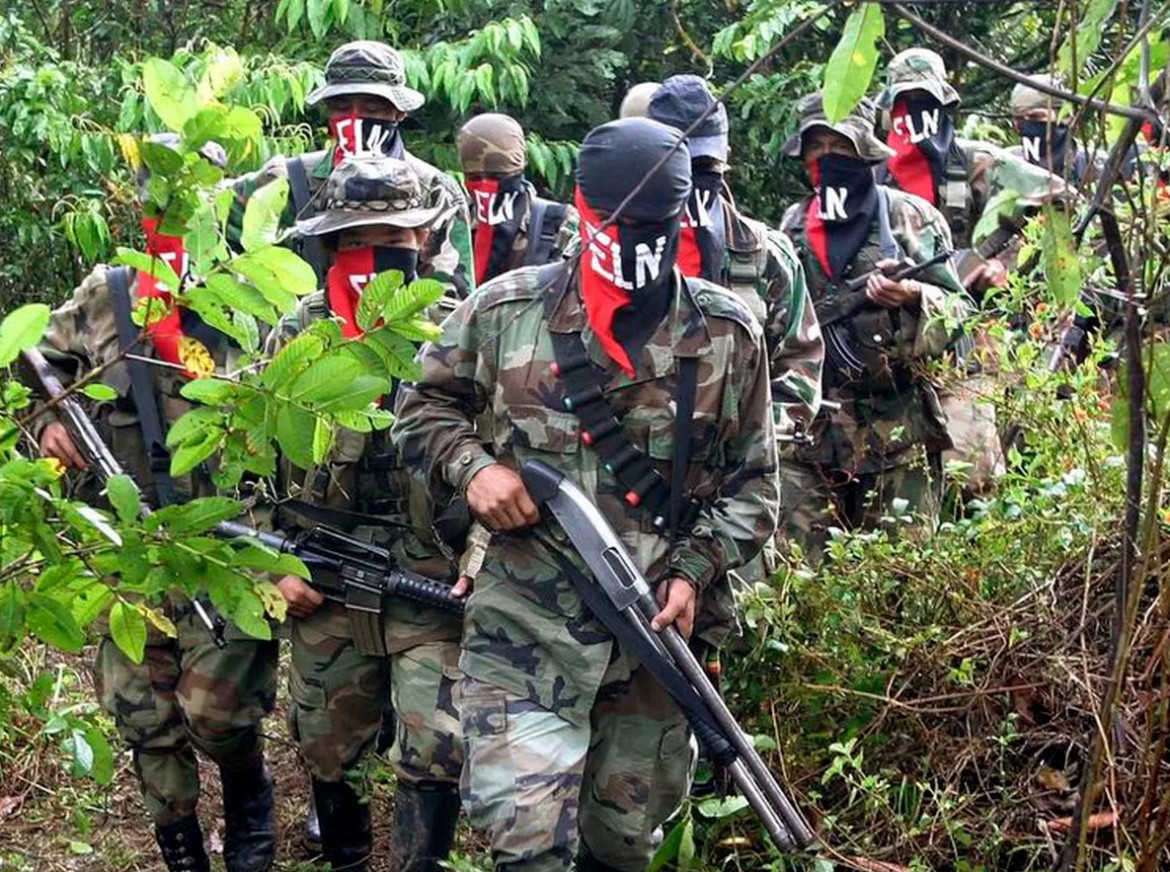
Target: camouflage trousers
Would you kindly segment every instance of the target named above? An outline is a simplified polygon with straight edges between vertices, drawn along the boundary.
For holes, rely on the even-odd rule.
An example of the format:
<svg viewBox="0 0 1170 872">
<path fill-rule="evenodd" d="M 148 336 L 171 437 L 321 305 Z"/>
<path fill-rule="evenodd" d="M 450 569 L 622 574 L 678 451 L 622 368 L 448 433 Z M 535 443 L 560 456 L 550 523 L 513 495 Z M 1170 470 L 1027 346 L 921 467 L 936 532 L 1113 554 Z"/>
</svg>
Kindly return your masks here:
<svg viewBox="0 0 1170 872">
<path fill-rule="evenodd" d="M 462 679 L 461 707 L 467 758 L 462 779 L 462 798 L 471 822 L 489 833 L 494 869 L 512 872 L 550 872 L 570 869 L 580 848 L 620 872 L 643 872 L 661 840 L 662 828 L 687 795 L 694 772 L 695 748 L 685 716 L 648 672 L 621 655 L 613 659 L 601 683 L 587 725 L 575 725 L 525 698 L 467 676 Z"/>
<path fill-rule="evenodd" d="M 458 620 L 439 617 L 435 631 L 415 634 L 403 648 L 402 637 L 419 626 L 406 628 L 392 614 L 383 622 L 392 653 L 388 657 L 368 656 L 357 651 L 345 606 L 327 600 L 311 617 L 292 621 L 291 726 L 314 779 L 339 783 L 357 764 L 376 738 L 387 699 L 391 700 L 396 716 L 396 734 L 389 758 L 399 778 L 408 783 L 434 782 L 457 783 L 463 760 L 458 710 Z M 420 611 L 409 605 L 397 607 L 402 611 Z"/>
<path fill-rule="evenodd" d="M 942 462 L 953 482 L 966 495 L 976 496 L 986 494 L 994 490 L 997 480 L 1006 473 L 1004 453 L 997 427 L 995 406 L 985 398 L 994 387 L 993 381 L 987 376 L 972 376 L 960 384 L 951 392 L 940 394 L 940 404 L 947 418 L 947 428 L 955 447 L 943 453 Z"/>
<path fill-rule="evenodd" d="M 886 529 L 892 534 L 904 532 L 908 526 L 905 519 L 912 518 L 915 526 L 932 530 L 937 523 L 941 507 L 939 457 L 919 447 L 905 451 L 906 461 L 876 473 L 847 475 L 841 471 L 789 459 L 782 461 L 780 470 L 781 490 L 780 528 L 788 543 L 798 544 L 805 559 L 815 565 L 823 554 L 830 527 L 858 530 Z"/>
<path fill-rule="evenodd" d="M 226 646 L 218 648 L 206 627 L 188 607 L 171 608 L 179 636 L 171 640 L 151 627 L 142 664 L 134 664 L 108 636 L 101 639 L 94 670 L 99 702 L 114 720 L 121 736 L 131 749 L 149 814 L 157 825 L 168 824 L 195 813 L 200 788 L 196 749 L 203 752 L 225 771 L 249 771 L 262 760 L 263 746 L 258 727 L 263 717 L 272 711 L 275 701 L 278 642 L 252 639 L 228 623 L 225 633 Z"/>
</svg>

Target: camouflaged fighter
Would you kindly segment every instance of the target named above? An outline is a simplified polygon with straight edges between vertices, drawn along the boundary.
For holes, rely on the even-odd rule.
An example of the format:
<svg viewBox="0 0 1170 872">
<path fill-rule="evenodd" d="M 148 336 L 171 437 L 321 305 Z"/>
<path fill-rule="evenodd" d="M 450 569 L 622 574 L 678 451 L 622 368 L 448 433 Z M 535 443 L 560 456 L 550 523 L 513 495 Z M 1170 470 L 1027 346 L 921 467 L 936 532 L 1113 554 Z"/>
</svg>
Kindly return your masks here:
<svg viewBox="0 0 1170 872">
<path fill-rule="evenodd" d="M 445 321 L 443 338 L 423 347 L 423 376 L 401 394 L 392 435 L 431 493 L 465 494 L 473 513 L 495 531 L 467 605 L 462 644 L 461 714 L 467 756 L 463 778 L 465 807 L 473 824 L 486 830 L 495 869 L 517 872 L 645 870 L 661 836 L 660 830 L 688 793 L 694 753 L 686 718 L 652 676 L 592 617 L 566 578 L 566 560 L 579 572 L 589 572 L 558 526 L 541 516 L 517 473 L 525 461 L 539 458 L 580 483 L 660 592 L 659 627 L 676 623 L 700 647 L 720 644 L 735 623 L 727 572 L 751 559 L 775 531 L 777 492 L 772 411 L 763 330 L 739 297 L 702 279 L 684 278 L 675 267 L 682 213 L 691 188 L 690 162 L 678 131 L 647 119 L 631 117 L 597 127 L 582 142 L 577 173 L 582 256 L 574 263 L 516 270 L 484 285 Z M 614 226 L 602 223 L 644 175 L 648 182 Z"/>
</svg>

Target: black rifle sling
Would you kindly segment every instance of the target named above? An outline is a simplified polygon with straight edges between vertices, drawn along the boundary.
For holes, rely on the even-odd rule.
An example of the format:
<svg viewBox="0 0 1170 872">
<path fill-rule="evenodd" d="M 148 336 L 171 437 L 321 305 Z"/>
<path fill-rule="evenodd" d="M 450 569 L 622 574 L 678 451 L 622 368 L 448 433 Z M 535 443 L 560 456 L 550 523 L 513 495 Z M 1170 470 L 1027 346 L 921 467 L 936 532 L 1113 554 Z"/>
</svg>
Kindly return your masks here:
<svg viewBox="0 0 1170 872">
<path fill-rule="evenodd" d="M 287 159 L 286 165 L 296 220 L 302 220 L 312 217 L 316 212 L 309 184 L 308 173 L 304 156 Z M 320 239 L 314 235 L 300 238 L 299 247 L 299 255 L 312 266 L 320 285 L 325 279 L 325 259 L 324 252 Z"/>
<path fill-rule="evenodd" d="M 550 552 L 595 618 L 610 631 L 621 648 L 640 663 L 670 695 L 682 710 L 706 754 L 707 758 L 717 765 L 726 766 L 735 761 L 738 755 L 720 728 L 709 708 L 677 666 L 662 656 L 656 646 L 634 628 L 623 613 L 618 611 L 599 584 L 587 577 L 566 557 L 555 548 L 548 548 Z"/>
<path fill-rule="evenodd" d="M 556 364 L 555 374 L 564 386 L 563 408 L 577 415 L 582 425 L 582 440 L 597 451 L 605 467 L 627 489 L 623 499 L 629 507 L 647 514 L 656 528 L 666 532 L 669 524 L 673 534 L 691 527 L 699 512 L 699 503 L 685 498 L 680 484 L 677 499 L 672 499 L 671 490 L 645 453 L 631 442 L 605 396 L 605 373 L 592 363 L 580 333 L 550 332 Z M 546 318 L 551 319 L 567 290 L 570 267 L 565 262 L 544 266 L 538 273 L 538 280 L 544 291 L 543 301 Z M 695 381 L 691 366 L 682 366 L 680 361 L 678 391 L 689 389 L 690 396 L 678 404 L 692 409 L 683 433 L 680 411 L 676 440 L 684 438 L 689 452 L 690 420 L 693 416 Z M 682 480 L 685 484 L 685 466 L 682 471 Z"/>
<path fill-rule="evenodd" d="M 692 445 L 695 404 L 697 389 L 698 357 L 678 358 L 678 380 L 676 400 L 676 421 L 672 460 L 670 502 L 670 537 L 672 541 L 678 536 L 686 509 L 686 480 L 690 462 L 690 450 Z"/>
<path fill-rule="evenodd" d="M 125 364 L 129 373 L 131 384 L 131 397 L 134 403 L 160 508 L 175 502 L 175 493 L 169 471 L 170 455 L 165 442 L 165 428 L 156 393 L 155 380 L 148 364 L 141 359 L 126 359 Z M 140 332 L 132 320 L 130 289 L 132 270 L 128 266 L 108 269 L 106 276 L 122 352 L 142 352 L 142 348 L 135 348 L 139 344 Z"/>
<path fill-rule="evenodd" d="M 567 213 L 567 207 L 563 204 L 549 201 L 539 197 L 533 197 L 531 205 L 528 232 L 528 247 L 525 259 L 525 265 L 536 266 L 547 264 L 551 259 L 558 234 Z"/>
</svg>

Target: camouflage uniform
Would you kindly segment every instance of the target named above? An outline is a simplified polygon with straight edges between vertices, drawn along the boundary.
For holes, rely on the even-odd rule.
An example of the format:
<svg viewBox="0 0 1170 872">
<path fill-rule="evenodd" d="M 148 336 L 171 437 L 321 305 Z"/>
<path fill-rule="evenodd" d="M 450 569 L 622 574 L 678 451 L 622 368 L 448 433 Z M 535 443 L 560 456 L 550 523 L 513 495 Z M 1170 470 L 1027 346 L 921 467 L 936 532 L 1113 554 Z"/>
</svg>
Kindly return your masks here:
<svg viewBox="0 0 1170 872">
<path fill-rule="evenodd" d="M 291 619 L 292 659 L 290 724 L 315 782 L 314 791 L 353 791 L 346 779 L 377 735 L 387 700 L 391 700 L 397 732 L 389 756 L 399 780 L 396 816 L 409 806 L 403 791 L 410 788 L 453 796 L 452 833 L 458 808 L 457 786 L 463 758 L 458 711 L 459 618 L 402 600 L 391 600 L 382 617 L 380 630 L 388 657 L 359 649 L 347 606 L 326 600 L 310 617 Z M 454 581 L 456 568 L 436 543 L 431 524 L 435 504 L 413 482 L 384 430 L 367 434 L 339 428 L 329 457 L 318 467 L 300 471 L 283 462 L 281 492 L 290 498 L 321 507 L 376 517 L 378 522 L 348 530 L 351 534 L 389 548 L 397 565 L 436 580 Z M 334 233 L 325 222 L 334 221 L 348 227 L 399 223 L 395 226 L 428 227 L 454 207 L 444 186 L 424 188 L 409 163 L 389 158 L 349 158 L 334 170 L 326 187 L 322 213 L 299 226 L 305 233 Z M 325 291 L 304 297 L 294 315 L 283 320 L 269 341 L 273 354 L 312 324 L 333 315 Z M 325 856 L 337 866 L 345 859 L 357 863 L 370 848 L 368 827 L 344 857 L 330 832 L 331 823 L 323 811 L 321 823 Z M 408 834 L 395 833 L 402 872 L 433 868 L 414 855 Z M 314 518 L 298 514 L 295 504 L 283 505 L 279 523 L 290 530 L 313 526 Z M 386 210 L 385 205 L 411 202 L 424 205 Z M 423 829 L 434 822 L 420 819 L 413 826 Z"/>
<path fill-rule="evenodd" d="M 920 363 L 944 354 L 952 338 L 944 321 L 964 313 L 962 285 L 949 262 L 920 273 L 921 303 L 918 312 L 905 307 L 890 310 L 868 305 L 832 327 L 864 364 L 860 375 L 850 372 L 829 341 L 823 384 L 824 405 L 810 431 L 811 441 L 792 444 L 781 454 L 781 523 L 786 534 L 811 560 L 819 559 L 829 526 L 871 528 L 887 525 L 891 516 L 915 515 L 931 524 L 938 513 L 937 454 L 950 443 L 935 389 L 923 372 Z M 884 188 L 890 232 L 904 259 L 920 264 L 951 248 L 950 233 L 939 212 L 919 197 Z M 806 234 L 809 198 L 788 208 L 780 225 L 799 251 L 813 302 L 819 304 L 840 284 L 870 272 L 883 257 L 879 215 L 872 219 L 869 234 L 843 275 L 829 279 Z M 800 156 L 802 134 L 815 127 L 829 128 L 852 140 L 863 160 L 873 161 L 888 153 L 872 135 L 872 105 L 864 100 L 848 118 L 832 126 L 825 120 L 818 94 L 802 100 L 802 130 L 785 145 L 785 155 Z"/>
<path fill-rule="evenodd" d="M 401 56 L 389 46 L 371 41 L 359 41 L 341 46 L 332 55 L 326 68 L 324 86 L 308 96 L 307 103 L 312 105 L 336 95 L 360 93 L 384 98 L 403 111 L 412 112 L 423 104 L 422 95 L 406 86 L 405 71 Z M 465 209 L 455 209 L 433 228 L 426 249 L 420 252 L 419 276 L 437 279 L 452 288 L 458 297 L 466 296 L 474 288 L 469 217 Z M 239 239 L 246 202 L 257 189 L 276 179 L 290 177 L 290 163 L 299 160 L 306 175 L 310 203 L 318 203 L 321 189 L 333 168 L 334 148 L 330 147 L 295 157 L 275 156 L 259 171 L 237 179 L 232 186 L 235 194 L 228 220 L 228 241 Z M 443 187 L 455 202 L 461 202 L 461 188 L 452 177 L 407 151 L 402 157 L 426 188 Z M 297 219 L 305 219 L 316 210 L 302 207 L 299 215 L 294 196 L 290 196 L 281 220 L 281 227 L 291 227 Z"/>
<path fill-rule="evenodd" d="M 1022 226 L 1025 219 L 1040 207 L 1062 201 L 1069 191 L 1065 180 L 990 143 L 956 138 L 946 161 L 945 180 L 937 186 L 935 200 L 950 229 L 957 251 L 956 259 L 961 279 L 984 258 L 968 251 L 984 240 L 974 238 L 975 228 L 990 201 L 1003 191 L 1014 191 L 1020 196 L 1000 221 Z M 989 372 L 981 371 L 995 360 L 994 346 L 989 336 L 979 333 L 977 340 L 984 353 L 966 363 L 973 373 L 966 380 L 940 395 L 955 447 L 943 455 L 944 464 L 956 462 L 968 468 L 963 482 L 968 493 L 977 493 L 991 487 L 1004 470 L 1003 452 L 997 430 L 994 404 L 980 398 L 995 388 Z M 878 107 L 889 112 L 899 94 L 919 90 L 932 94 L 947 110 L 960 104 L 959 94 L 947 81 L 943 60 L 933 51 L 915 48 L 904 51 L 891 60 L 887 73 L 887 85 L 878 98 Z M 897 180 L 883 168 L 878 173 L 879 182 L 897 188 Z M 1010 266 L 1014 261 L 1014 250 L 998 256 Z"/>
<path fill-rule="evenodd" d="M 474 235 L 480 225 L 486 222 L 487 216 L 477 216 L 477 210 L 491 207 L 476 203 L 486 192 L 478 192 L 471 177 L 489 177 L 497 180 L 515 178 L 522 179 L 524 211 L 515 218 L 516 230 L 506 261 L 486 271 L 485 281 L 504 273 L 528 265 L 539 265 L 561 259 L 577 238 L 579 221 L 576 209 L 568 204 L 557 203 L 538 197 L 534 186 L 522 177 L 527 164 L 524 132 L 518 123 L 509 116 L 493 113 L 484 113 L 473 118 L 461 128 L 456 138 L 461 167 L 468 180 L 469 200 Z M 540 225 L 536 230 L 538 245 L 532 242 L 534 218 Z M 477 274 L 485 273 L 485 265 L 476 257 Z"/>
<path fill-rule="evenodd" d="M 106 635 L 100 640 L 94 679 L 103 708 L 113 717 L 119 733 L 131 748 L 149 813 L 159 827 L 193 816 L 200 791 L 195 749 L 202 750 L 226 772 L 255 770 L 264 757 L 258 723 L 274 708 L 277 643 L 250 638 L 228 622 L 224 648 L 217 647 L 209 630 L 194 614 L 190 601 L 176 596 L 167 601 L 166 611 L 178 627 L 178 638 L 168 638 L 151 628 L 143 662 L 135 665 Z M 118 357 L 121 347 L 107 276 L 110 268 L 99 266 L 82 282 L 68 302 L 54 311 L 41 349 L 66 382 Z M 107 369 L 102 381 L 118 391 L 119 399 L 98 405 L 98 424 L 118 461 L 142 488 L 145 501 L 156 503 L 156 492 L 124 362 Z M 191 407 L 178 393 L 188 378 L 172 368 L 153 368 L 161 413 L 169 426 Z M 201 466 L 192 473 L 172 481 L 179 500 L 215 494 L 206 470 Z M 237 352 L 226 344 L 210 348 L 220 372 L 232 368 Z M 50 411 L 38 418 L 36 437 L 55 418 Z M 137 297 L 137 275 L 128 282 L 131 308 Z"/>
<path fill-rule="evenodd" d="M 550 318 L 545 318 L 538 270 L 526 267 L 486 284 L 447 320 L 441 340 L 423 348 L 423 377 L 402 394 L 393 433 L 411 468 L 423 471 L 430 488 L 463 491 L 476 473 L 497 461 L 517 470 L 528 459 L 541 459 L 565 471 L 590 494 L 652 580 L 669 574 L 689 578 L 700 591 L 701 639 L 718 645 L 733 621 L 726 572 L 750 559 L 774 531 L 776 498 L 775 454 L 765 349 L 759 324 L 735 296 L 703 280 L 678 281 L 667 318 L 646 342 L 630 379 L 611 362 L 589 326 L 575 279 Z M 563 560 L 588 573 L 559 528 L 545 521 L 532 529 L 494 536 L 467 608 L 463 641 L 461 711 L 468 754 L 463 797 L 473 824 L 488 829 L 497 870 L 564 870 L 572 864 L 579 837 L 606 869 L 642 870 L 653 853 L 655 834 L 687 791 L 693 757 L 686 719 L 661 689 L 590 615 L 564 574 Z M 666 479 L 673 450 L 676 359 L 696 355 L 700 362 L 688 492 L 706 507 L 691 532 L 672 548 L 647 518 L 628 510 L 621 485 L 582 439 L 578 417 L 563 410 L 560 385 L 549 369 L 555 358 L 549 332 L 580 333 L 592 362 L 606 370 L 609 400 L 634 445 L 642 447 Z"/>
</svg>

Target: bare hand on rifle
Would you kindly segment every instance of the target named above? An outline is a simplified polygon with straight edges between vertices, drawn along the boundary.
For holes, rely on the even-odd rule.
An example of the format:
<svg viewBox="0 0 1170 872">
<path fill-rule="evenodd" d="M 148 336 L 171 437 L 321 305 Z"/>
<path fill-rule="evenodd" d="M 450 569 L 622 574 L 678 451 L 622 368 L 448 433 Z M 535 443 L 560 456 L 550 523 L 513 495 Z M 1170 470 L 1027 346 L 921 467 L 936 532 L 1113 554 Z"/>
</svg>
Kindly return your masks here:
<svg viewBox="0 0 1170 872">
<path fill-rule="evenodd" d="M 693 632 L 697 597 L 694 585 L 686 579 L 675 577 L 661 583 L 656 592 L 660 610 L 651 623 L 653 630 L 659 632 L 674 623 L 682 636 L 688 640 Z"/>
<path fill-rule="evenodd" d="M 918 306 L 921 300 L 922 284 L 916 280 L 907 278 L 899 280 L 891 279 L 882 273 L 898 268 L 901 264 L 894 259 L 883 259 L 875 265 L 877 269 L 866 281 L 866 297 L 872 304 L 891 309 L 906 306 L 913 308 Z"/>
<path fill-rule="evenodd" d="M 54 458 L 61 462 L 66 468 L 75 469 L 88 469 L 88 464 L 83 456 L 76 446 L 63 423 L 54 421 L 47 425 L 41 433 L 39 448 L 42 456 Z"/>
<path fill-rule="evenodd" d="M 501 464 L 496 463 L 486 467 L 475 474 L 467 488 L 466 496 L 469 507 L 473 514 L 492 529 L 498 531 L 518 529 L 534 525 L 540 520 L 539 510 L 526 489 L 519 475 Z"/>
<path fill-rule="evenodd" d="M 1007 285 L 1007 268 L 998 258 L 992 258 L 979 264 L 963 277 L 963 283 L 966 290 L 982 291 L 992 287 L 1002 287 Z"/>
<path fill-rule="evenodd" d="M 288 604 L 288 614 L 298 618 L 306 618 L 312 615 L 325 600 L 325 596 L 312 587 L 302 579 L 296 576 L 288 575 L 280 579 L 277 583 L 278 588 Z"/>
</svg>

